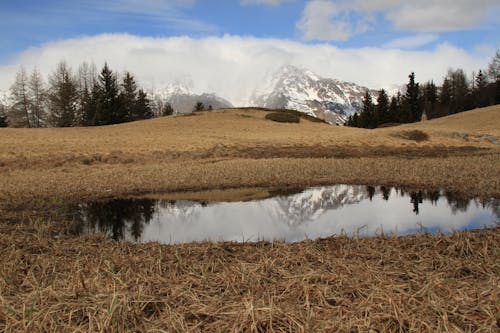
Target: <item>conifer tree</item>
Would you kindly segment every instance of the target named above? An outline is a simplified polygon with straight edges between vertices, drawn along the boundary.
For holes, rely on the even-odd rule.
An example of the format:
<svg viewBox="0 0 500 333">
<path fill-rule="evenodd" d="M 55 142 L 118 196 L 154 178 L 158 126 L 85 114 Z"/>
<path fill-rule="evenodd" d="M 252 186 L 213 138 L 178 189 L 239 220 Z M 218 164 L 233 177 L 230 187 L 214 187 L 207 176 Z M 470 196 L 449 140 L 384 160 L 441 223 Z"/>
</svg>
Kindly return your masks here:
<svg viewBox="0 0 500 333">
<path fill-rule="evenodd" d="M 195 104 L 193 111 L 201 111 L 205 110 L 205 106 L 203 102 L 199 101 Z"/>
<path fill-rule="evenodd" d="M 376 112 L 376 116 L 375 116 L 377 123 L 377 127 L 381 124 L 388 123 L 389 121 L 389 99 L 387 94 L 384 89 L 383 89 L 379 91 L 379 94 L 377 98 Z"/>
<path fill-rule="evenodd" d="M 487 83 L 486 78 L 481 69 L 479 71 L 475 78 L 475 83 L 473 91 L 474 101 L 474 106 L 477 107 L 484 107 L 490 104 L 488 102 L 487 89 Z"/>
<path fill-rule="evenodd" d="M 0 104 L 0 127 L 6 127 L 8 126 L 7 117 L 5 110 L 5 109 L 4 105 Z"/>
<path fill-rule="evenodd" d="M 167 102 L 163 107 L 162 112 L 162 116 L 167 116 L 172 115 L 174 114 L 174 110 L 170 103 Z"/>
<path fill-rule="evenodd" d="M 400 122 L 401 100 L 401 95 L 399 91 L 396 96 L 391 97 L 391 102 L 389 107 L 388 118 L 388 122 L 391 123 L 398 123 Z"/>
<path fill-rule="evenodd" d="M 409 81 L 406 87 L 406 92 L 404 101 L 404 105 L 403 122 L 412 122 L 419 121 L 422 115 L 422 111 L 420 97 L 420 93 L 419 84 L 415 82 L 415 75 L 413 71 L 409 76 Z"/>
<path fill-rule="evenodd" d="M 49 91 L 48 95 L 49 121 L 54 127 L 66 127 L 75 126 L 75 121 L 77 112 L 78 98 L 77 84 L 71 70 L 65 62 L 59 62 L 55 71 L 49 78 Z"/>
<path fill-rule="evenodd" d="M 437 86 L 431 81 L 424 84 L 422 88 L 423 95 L 422 96 L 422 103 L 423 111 L 426 115 L 428 119 L 432 119 L 438 116 L 437 108 L 438 110 L 438 91 Z"/>
<path fill-rule="evenodd" d="M 142 119 L 140 114 L 138 114 L 137 105 L 137 86 L 134 77 L 128 72 L 125 73 L 122 84 L 122 90 L 120 94 L 121 104 L 123 109 L 124 117 L 123 121 L 132 121 Z"/>
<path fill-rule="evenodd" d="M 371 95 L 368 90 L 367 90 L 363 99 L 363 105 L 359 118 L 359 127 L 366 128 L 372 128 L 376 127 L 374 116 L 375 109 L 373 104 Z"/>
<path fill-rule="evenodd" d="M 119 91 L 116 76 L 109 67 L 106 62 L 101 71 L 98 81 L 98 89 L 94 92 L 98 99 L 96 106 L 95 125 L 104 125 L 115 124 L 123 122 L 125 118 L 124 112 L 121 112 L 121 108 L 119 96 Z"/>
<path fill-rule="evenodd" d="M 137 120 L 142 119 L 148 119 L 153 118 L 154 115 L 152 110 L 150 106 L 150 102 L 148 98 L 147 99 L 147 95 L 141 88 L 138 92 L 137 99 L 135 107 Z"/>
</svg>

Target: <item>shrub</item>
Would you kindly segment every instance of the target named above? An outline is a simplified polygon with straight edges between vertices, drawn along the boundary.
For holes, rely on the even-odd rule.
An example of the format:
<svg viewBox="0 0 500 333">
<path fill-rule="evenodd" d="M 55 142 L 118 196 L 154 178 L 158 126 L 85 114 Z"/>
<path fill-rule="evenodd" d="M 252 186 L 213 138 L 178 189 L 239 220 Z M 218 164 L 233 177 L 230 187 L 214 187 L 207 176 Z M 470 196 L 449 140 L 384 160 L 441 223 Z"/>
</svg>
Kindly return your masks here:
<svg viewBox="0 0 500 333">
<path fill-rule="evenodd" d="M 410 140 L 412 140 L 418 142 L 425 141 L 429 139 L 429 135 L 426 133 L 420 130 L 409 130 L 411 131 L 406 131 L 400 132 L 398 136 L 405 139 Z"/>
<path fill-rule="evenodd" d="M 272 112 L 267 114 L 265 118 L 273 121 L 287 123 L 299 123 L 300 121 L 300 116 L 297 115 L 292 113 L 284 112 Z"/>
</svg>

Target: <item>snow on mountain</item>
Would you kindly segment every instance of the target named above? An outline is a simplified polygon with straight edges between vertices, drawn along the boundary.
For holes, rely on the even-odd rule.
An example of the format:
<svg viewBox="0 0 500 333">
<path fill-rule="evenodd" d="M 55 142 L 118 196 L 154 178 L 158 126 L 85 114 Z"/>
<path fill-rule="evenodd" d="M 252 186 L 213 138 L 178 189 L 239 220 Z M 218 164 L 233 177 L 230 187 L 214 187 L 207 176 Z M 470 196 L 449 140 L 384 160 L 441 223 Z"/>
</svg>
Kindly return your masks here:
<svg viewBox="0 0 500 333">
<path fill-rule="evenodd" d="M 197 102 L 201 102 L 208 108 L 210 105 L 213 109 L 228 108 L 234 106 L 228 101 L 220 97 L 213 93 L 208 93 L 196 94 L 192 92 L 193 88 L 191 84 L 181 83 L 183 82 L 178 82 L 169 84 L 159 90 L 149 92 L 149 97 L 153 100 L 159 101 L 162 103 L 170 103 L 176 113 L 187 113 L 192 111 Z"/>
<path fill-rule="evenodd" d="M 301 224 L 313 221 L 319 218 L 326 210 L 337 209 L 345 205 L 354 204 L 370 197 L 369 196 L 365 186 L 334 185 L 334 186 L 312 188 L 290 196 L 280 196 L 272 198 L 266 202 L 263 208 L 267 210 L 271 216 L 282 221 L 291 226 L 297 226 Z"/>
<path fill-rule="evenodd" d="M 269 77 L 267 81 L 261 87 L 256 88 L 249 101 L 249 105 L 277 109 L 283 108 L 296 110 L 322 119 L 330 123 L 344 124 L 348 116 L 353 114 L 359 110 L 362 106 L 362 99 L 368 88 L 351 83 L 329 78 L 323 78 L 311 71 L 288 65 L 281 68 Z M 373 98 L 376 99 L 376 91 L 370 90 Z"/>
</svg>

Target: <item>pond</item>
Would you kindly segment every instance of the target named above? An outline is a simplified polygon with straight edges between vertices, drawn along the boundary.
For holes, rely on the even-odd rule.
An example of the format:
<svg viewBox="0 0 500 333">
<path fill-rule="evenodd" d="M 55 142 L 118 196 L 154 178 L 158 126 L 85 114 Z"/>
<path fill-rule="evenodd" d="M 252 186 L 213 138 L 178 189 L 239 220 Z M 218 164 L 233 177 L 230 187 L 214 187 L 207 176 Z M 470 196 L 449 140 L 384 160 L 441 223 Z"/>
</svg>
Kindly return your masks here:
<svg viewBox="0 0 500 333">
<path fill-rule="evenodd" d="M 250 242 L 262 240 L 279 240 L 291 242 L 343 234 L 367 237 L 382 233 L 403 235 L 419 232 L 445 232 L 494 226 L 500 221 L 500 199 L 481 200 L 477 199 L 466 199 L 445 191 L 419 191 L 407 192 L 396 188 L 364 186 L 337 185 L 311 188 L 293 193 L 279 193 L 275 196 L 265 199 L 241 202 L 215 202 L 171 201 L 147 199 L 117 199 L 109 201 L 85 203 L 78 206 L 79 232 L 83 234 L 103 234 L 112 239 L 142 242 L 155 241 L 166 243 L 178 243 L 196 241 L 225 241 Z"/>
</svg>

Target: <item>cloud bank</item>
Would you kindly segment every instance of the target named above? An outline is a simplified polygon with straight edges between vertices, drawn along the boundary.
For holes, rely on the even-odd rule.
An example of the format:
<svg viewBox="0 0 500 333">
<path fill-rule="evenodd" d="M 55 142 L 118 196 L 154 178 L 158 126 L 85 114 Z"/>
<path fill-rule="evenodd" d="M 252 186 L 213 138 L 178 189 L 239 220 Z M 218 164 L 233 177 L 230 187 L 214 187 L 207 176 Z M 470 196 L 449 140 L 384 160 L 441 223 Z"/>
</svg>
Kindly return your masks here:
<svg viewBox="0 0 500 333">
<path fill-rule="evenodd" d="M 408 74 L 414 70 L 418 81 L 434 80 L 439 83 L 449 67 L 461 67 L 468 73 L 486 66 L 489 58 L 477 57 L 449 44 L 440 44 L 430 51 L 407 51 L 396 49 L 374 48 L 343 49 L 327 44 L 310 44 L 287 40 L 232 36 L 198 38 L 184 37 L 158 38 L 142 37 L 124 34 L 104 34 L 95 36 L 56 41 L 26 50 L 18 55 L 8 65 L 0 65 L 0 90 L 7 90 L 12 83 L 19 65 L 23 65 L 29 70 L 35 66 L 47 77 L 59 61 L 66 60 L 74 69 L 84 61 L 95 63 L 99 69 L 106 60 L 112 68 L 120 72 L 128 70 L 135 74 L 141 85 L 147 89 L 154 88 L 158 89 L 172 82 L 189 82 L 196 93 L 213 92 L 229 100 L 236 105 L 244 105 L 256 87 L 263 85 L 266 77 L 283 65 L 293 65 L 309 69 L 324 77 L 329 77 L 357 83 L 374 89 L 387 88 L 406 83 Z"/>
</svg>

